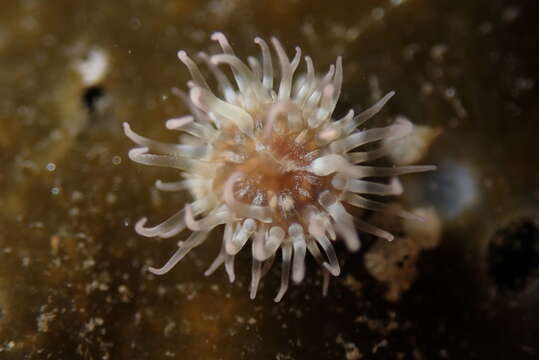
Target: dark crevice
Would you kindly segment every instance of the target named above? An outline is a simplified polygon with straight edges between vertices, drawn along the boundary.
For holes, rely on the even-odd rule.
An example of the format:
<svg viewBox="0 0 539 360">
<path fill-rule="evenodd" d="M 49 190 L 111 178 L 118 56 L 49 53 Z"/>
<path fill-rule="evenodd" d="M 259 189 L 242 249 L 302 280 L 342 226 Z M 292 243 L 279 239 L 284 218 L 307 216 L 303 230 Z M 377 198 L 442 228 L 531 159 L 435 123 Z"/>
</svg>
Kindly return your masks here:
<svg viewBox="0 0 539 360">
<path fill-rule="evenodd" d="M 501 292 L 505 292 L 509 291 L 518 292 L 524 290 L 529 283 L 531 279 L 537 277 L 539 270 L 539 229 L 537 223 L 528 218 L 524 218 L 511 223 L 506 227 L 499 230 L 495 233 L 489 245 L 488 252 L 488 267 L 489 273 L 494 282 L 496 288 Z"/>
<path fill-rule="evenodd" d="M 92 115 L 97 111 L 99 103 L 105 95 L 105 91 L 103 87 L 98 85 L 96 86 L 92 86 L 85 89 L 82 95 L 82 101 L 84 105 L 88 112 Z"/>
</svg>

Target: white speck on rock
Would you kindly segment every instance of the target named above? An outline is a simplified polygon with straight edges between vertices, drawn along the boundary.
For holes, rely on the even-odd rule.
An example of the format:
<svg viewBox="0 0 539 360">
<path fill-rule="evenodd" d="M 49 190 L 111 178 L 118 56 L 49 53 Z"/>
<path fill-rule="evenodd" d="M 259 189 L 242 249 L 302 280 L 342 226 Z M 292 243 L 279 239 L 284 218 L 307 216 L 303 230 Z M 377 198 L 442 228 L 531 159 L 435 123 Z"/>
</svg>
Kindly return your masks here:
<svg viewBox="0 0 539 360">
<path fill-rule="evenodd" d="M 102 81 L 106 74 L 108 70 L 109 66 L 109 60 L 107 55 L 104 50 L 97 48 L 93 48 L 86 59 L 75 62 L 74 67 L 75 69 L 81 77 L 83 82 L 87 86 L 93 86 Z"/>
</svg>

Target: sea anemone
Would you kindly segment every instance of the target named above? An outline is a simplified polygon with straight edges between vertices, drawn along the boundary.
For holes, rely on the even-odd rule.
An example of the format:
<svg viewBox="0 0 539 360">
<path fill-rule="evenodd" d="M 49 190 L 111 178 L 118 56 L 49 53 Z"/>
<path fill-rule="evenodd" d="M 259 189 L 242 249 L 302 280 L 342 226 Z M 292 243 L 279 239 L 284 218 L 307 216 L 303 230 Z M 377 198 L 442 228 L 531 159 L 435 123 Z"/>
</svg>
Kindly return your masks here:
<svg viewBox="0 0 539 360">
<path fill-rule="evenodd" d="M 128 151 L 130 159 L 141 164 L 173 168 L 182 171 L 183 180 L 170 183 L 156 181 L 156 187 L 163 191 L 189 191 L 195 200 L 158 226 L 146 227 L 146 217 L 138 221 L 135 227 L 138 234 L 148 237 L 170 238 L 187 229 L 192 232 L 162 268 L 148 268 L 154 275 L 166 274 L 192 249 L 202 244 L 215 227 L 225 225 L 220 253 L 204 274 L 209 275 L 224 263 L 230 282 L 234 281 L 234 258 L 251 239 L 252 263 L 250 298 L 255 298 L 261 278 L 268 272 L 279 250 L 282 258 L 281 283 L 274 301 L 279 302 L 287 290 L 290 276 L 295 283 L 301 282 L 305 273 L 305 256 L 308 251 L 320 265 L 324 276 L 324 294 L 331 275 L 339 275 L 340 267 L 332 242 L 341 237 L 350 251 L 357 251 L 361 245 L 355 228 L 392 241 L 393 235 L 352 216 L 349 211 L 354 207 L 377 211 L 385 208 L 384 204 L 362 195 L 401 195 L 402 189 L 396 175 L 433 170 L 433 166 L 380 167 L 363 164 L 387 155 L 392 143 L 386 141 L 378 148 L 357 150 L 367 144 L 407 136 L 413 129 L 412 123 L 402 119 L 387 127 L 360 130 L 360 126 L 379 111 L 395 92 L 390 92 L 369 108 L 357 115 L 352 111 L 335 121 L 332 116 L 340 95 L 343 76 L 342 61 L 340 57 L 324 76 L 316 75 L 311 57 L 305 56 L 306 72 L 294 77 L 301 58 L 301 51 L 298 47 L 291 62 L 280 42 L 275 38 L 270 39 L 280 67 L 279 84 L 274 86 L 273 59 L 268 45 L 261 37 L 253 40 L 261 49 L 261 62 L 255 57 L 248 57 L 248 65 L 235 55 L 226 37 L 220 32 L 211 36 L 222 47 L 222 53 L 211 55 L 200 53 L 198 57 L 215 77 L 218 92 L 210 87 L 194 60 L 183 51 L 178 51 L 178 56 L 188 69 L 192 78 L 188 83 L 189 95 L 176 91 L 184 100 L 193 114 L 165 121 L 167 129 L 181 131 L 180 144 L 161 143 L 136 134 L 127 123 L 123 124 L 125 134 L 139 146 Z M 234 86 L 219 65 L 229 66 L 235 82 Z M 405 212 L 399 212 L 401 216 L 410 216 Z"/>
</svg>

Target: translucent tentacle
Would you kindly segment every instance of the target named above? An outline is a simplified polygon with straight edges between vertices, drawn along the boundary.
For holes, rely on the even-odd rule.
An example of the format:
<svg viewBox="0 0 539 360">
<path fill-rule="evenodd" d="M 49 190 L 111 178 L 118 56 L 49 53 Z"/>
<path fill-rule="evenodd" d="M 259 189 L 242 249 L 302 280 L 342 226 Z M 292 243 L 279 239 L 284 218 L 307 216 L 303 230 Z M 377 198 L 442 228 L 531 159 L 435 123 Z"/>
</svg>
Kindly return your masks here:
<svg viewBox="0 0 539 360">
<path fill-rule="evenodd" d="M 365 198 L 359 195 L 351 193 L 345 193 L 343 199 L 345 201 L 350 205 L 373 211 L 389 211 L 389 213 L 394 214 L 403 218 L 418 221 L 422 221 L 422 218 L 410 212 L 402 210 L 396 210 L 387 206 L 387 204 L 373 200 Z"/>
<path fill-rule="evenodd" d="M 292 252 L 292 246 L 289 242 L 285 242 L 281 248 L 282 254 L 282 263 L 281 278 L 281 282 L 280 287 L 278 293 L 274 299 L 275 302 L 280 302 L 282 298 L 288 289 L 290 273 L 291 262 Z"/>
<path fill-rule="evenodd" d="M 357 223 L 359 229 L 365 232 L 387 240 L 388 241 L 392 241 L 395 237 L 390 233 L 366 222 L 356 219 L 356 225 Z"/>
<path fill-rule="evenodd" d="M 234 215 L 231 213 L 226 205 L 223 205 L 215 209 L 209 214 L 204 218 L 200 220 L 194 220 L 194 216 L 193 211 L 190 204 L 186 204 L 185 209 L 185 222 L 188 228 L 193 231 L 210 231 L 215 227 L 219 225 L 227 223 L 234 219 Z"/>
<path fill-rule="evenodd" d="M 293 255 L 292 274 L 292 278 L 295 283 L 299 283 L 303 280 L 305 273 L 305 259 L 306 247 L 305 238 L 303 232 L 303 227 L 297 223 L 293 223 L 289 228 L 288 232 L 293 246 Z"/>
<path fill-rule="evenodd" d="M 200 87 L 193 87 L 190 91 L 190 97 L 194 104 L 204 111 L 210 112 L 222 117 L 233 123 L 244 133 L 250 136 L 253 134 L 254 122 L 250 114 L 244 110 L 242 108 L 221 100 L 214 95 L 209 91 Z"/>
<path fill-rule="evenodd" d="M 341 155 L 335 154 L 329 154 L 315 159 L 311 164 L 309 170 L 316 175 L 325 176 L 338 172 L 348 176 L 357 178 L 372 177 L 396 176 L 411 173 L 430 171 L 436 170 L 436 166 L 425 165 L 423 166 L 406 166 L 389 168 L 385 167 L 377 167 L 356 165 L 352 165 L 346 158 Z"/>
<path fill-rule="evenodd" d="M 240 251 L 251 236 L 256 230 L 256 223 L 253 219 L 249 218 L 244 221 L 242 225 L 233 235 L 231 240 L 226 245 L 226 250 L 228 254 L 232 255 L 236 255 Z"/>
<path fill-rule="evenodd" d="M 217 83 L 226 101 L 233 103 L 236 101 L 236 93 L 234 90 L 234 88 L 228 78 L 222 70 L 220 69 L 211 61 L 209 56 L 205 53 L 202 52 L 198 54 L 198 57 L 204 61 L 210 70 L 217 81 Z"/>
<path fill-rule="evenodd" d="M 262 79 L 262 68 L 260 63 L 258 59 L 255 57 L 250 56 L 247 59 L 248 64 L 257 81 L 261 83 Z"/>
<path fill-rule="evenodd" d="M 314 67 L 311 57 L 307 56 L 306 55 L 305 60 L 307 67 L 307 73 L 304 80 L 303 84 L 299 90 L 294 101 L 298 104 L 303 105 L 307 98 L 314 91 L 316 87 L 316 83 Z"/>
<path fill-rule="evenodd" d="M 184 190 L 189 189 L 195 186 L 199 186 L 208 181 L 200 179 L 185 179 L 185 180 L 174 182 L 164 182 L 158 179 L 155 183 L 155 187 L 159 190 L 168 192 L 172 192 Z"/>
<path fill-rule="evenodd" d="M 297 47 L 296 52 L 294 59 L 290 62 L 282 45 L 276 38 L 272 38 L 271 40 L 277 54 L 280 63 L 281 69 L 281 79 L 279 87 L 278 96 L 278 101 L 282 101 L 290 99 L 290 95 L 292 86 L 292 78 L 295 71 L 299 63 L 301 55 L 301 49 Z"/>
<path fill-rule="evenodd" d="M 226 254 L 225 259 L 225 269 L 227 273 L 230 283 L 232 283 L 235 281 L 234 262 L 235 257 L 234 255 Z"/>
<path fill-rule="evenodd" d="M 276 256 L 274 252 L 267 260 L 265 260 L 263 264 L 261 278 L 263 278 L 268 273 L 274 263 Z"/>
<path fill-rule="evenodd" d="M 259 261 L 253 257 L 252 262 L 252 274 L 250 290 L 250 299 L 255 299 L 256 295 L 259 285 L 262 273 L 262 262 Z"/>
<path fill-rule="evenodd" d="M 329 213 L 336 225 L 336 229 L 341 235 L 350 251 L 356 251 L 359 249 L 360 245 L 359 239 L 356 231 L 354 225 L 353 217 L 349 214 L 341 203 L 330 195 L 328 191 L 325 191 L 319 195 L 319 202 L 325 210 Z"/>
<path fill-rule="evenodd" d="M 195 62 L 187 55 L 185 51 L 181 50 L 177 53 L 178 58 L 182 61 L 189 71 L 193 80 L 197 86 L 202 87 L 210 91 L 210 88 Z"/>
<path fill-rule="evenodd" d="M 313 236 L 317 243 L 321 246 L 325 253 L 328 259 L 329 263 L 321 258 L 321 262 L 322 266 L 328 270 L 332 275 L 337 276 L 340 274 L 340 268 L 334 248 L 329 239 L 325 235 L 323 230 L 316 227 L 312 222 L 309 226 L 309 233 Z M 310 244 L 309 250 L 317 260 L 318 258 L 319 251 L 315 244 Z"/>
<path fill-rule="evenodd" d="M 237 200 L 234 195 L 234 191 L 233 187 L 237 180 L 238 180 L 244 175 L 240 172 L 236 172 L 231 175 L 224 185 L 223 198 L 225 202 L 237 215 L 247 217 L 251 217 L 266 223 L 272 222 L 271 209 L 266 206 L 257 206 L 243 203 Z"/>
<path fill-rule="evenodd" d="M 194 162 L 191 158 L 183 157 L 175 155 L 162 155 L 150 154 L 148 153 L 149 149 L 146 147 L 140 147 L 138 148 L 133 148 L 128 152 L 128 156 L 131 160 L 140 164 L 151 166 L 166 167 L 178 169 L 185 170 L 189 169 L 193 167 Z"/>
<path fill-rule="evenodd" d="M 267 44 L 263 39 L 258 37 L 254 39 L 255 43 L 260 46 L 262 54 L 263 68 L 263 73 L 262 84 L 264 88 L 271 91 L 273 88 L 273 69 L 271 53 Z"/>
<path fill-rule="evenodd" d="M 388 196 L 391 195 L 398 195 L 402 194 L 403 190 L 401 183 L 396 178 L 392 178 L 389 184 L 384 184 L 375 182 L 356 179 L 350 179 L 340 174 L 336 174 L 332 180 L 332 184 L 336 189 L 358 193 L 359 193 Z"/>
<path fill-rule="evenodd" d="M 161 275 L 165 274 L 171 270 L 177 263 L 183 259 L 191 249 L 201 244 L 208 236 L 209 232 L 193 232 L 189 237 L 179 248 L 167 262 L 163 267 L 159 268 L 150 267 L 149 270 L 152 273 L 156 275 Z"/>
<path fill-rule="evenodd" d="M 333 142 L 330 146 L 334 153 L 345 153 L 353 149 L 366 144 L 384 139 L 402 137 L 410 134 L 413 129 L 412 124 L 408 121 L 400 120 L 394 124 L 383 128 L 376 128 L 354 133 L 343 139 Z"/>
<path fill-rule="evenodd" d="M 358 127 L 378 113 L 391 98 L 395 95 L 395 91 L 391 91 L 369 108 L 359 114 L 350 121 L 347 121 L 341 125 L 345 128 L 345 133 L 350 133 Z"/>
<path fill-rule="evenodd" d="M 240 59 L 235 56 L 226 54 L 218 54 L 210 57 L 211 62 L 217 65 L 218 64 L 223 63 L 228 64 L 231 68 L 235 70 L 236 78 L 239 87 L 241 92 L 246 92 L 250 90 L 258 97 L 262 99 L 266 98 L 266 94 L 262 87 L 260 82 L 255 75 Z"/>
<path fill-rule="evenodd" d="M 144 227 L 147 221 L 146 217 L 140 219 L 135 226 L 135 231 L 140 235 L 147 237 L 153 237 L 158 236 L 164 238 L 172 237 L 184 230 L 186 226 L 185 221 L 185 209 L 182 209 L 163 222 L 153 227 Z M 191 203 L 190 205 L 194 214 L 197 215 L 207 210 L 208 204 L 208 200 L 204 198 Z"/>
</svg>

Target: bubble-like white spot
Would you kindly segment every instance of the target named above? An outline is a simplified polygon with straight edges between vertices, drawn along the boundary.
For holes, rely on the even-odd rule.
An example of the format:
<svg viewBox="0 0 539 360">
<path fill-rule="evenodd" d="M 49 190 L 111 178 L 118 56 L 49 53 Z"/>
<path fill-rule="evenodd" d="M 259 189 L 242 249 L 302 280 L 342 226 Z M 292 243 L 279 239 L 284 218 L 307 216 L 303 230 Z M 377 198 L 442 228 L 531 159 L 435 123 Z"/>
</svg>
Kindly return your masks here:
<svg viewBox="0 0 539 360">
<path fill-rule="evenodd" d="M 120 165 L 122 161 L 122 158 L 120 156 L 116 155 L 112 157 L 112 164 L 118 166 L 116 165 Z"/>
</svg>

